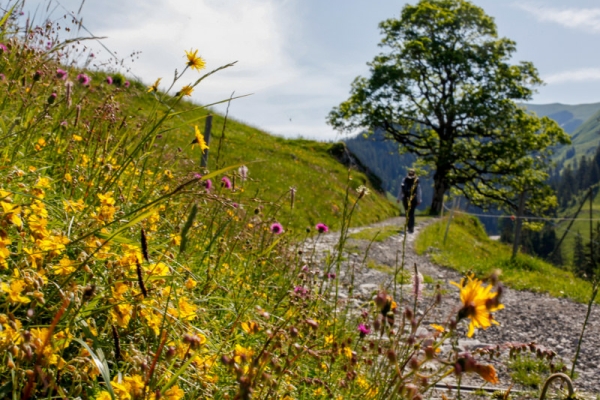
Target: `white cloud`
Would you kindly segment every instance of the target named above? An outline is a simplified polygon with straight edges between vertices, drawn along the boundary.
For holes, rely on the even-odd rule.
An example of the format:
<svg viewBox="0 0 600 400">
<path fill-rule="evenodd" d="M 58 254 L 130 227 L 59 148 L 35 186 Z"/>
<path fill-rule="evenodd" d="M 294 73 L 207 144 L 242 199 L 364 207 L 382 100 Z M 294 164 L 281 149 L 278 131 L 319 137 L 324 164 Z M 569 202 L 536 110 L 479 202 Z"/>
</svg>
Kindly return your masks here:
<svg viewBox="0 0 600 400">
<path fill-rule="evenodd" d="M 526 4 L 514 3 L 515 6 L 531 14 L 540 21 L 545 21 L 557 23 L 565 27 L 575 29 L 581 29 L 595 33 L 600 33 L 600 8 L 558 8 L 548 7 L 541 5 Z"/>
<path fill-rule="evenodd" d="M 297 0 L 152 0 L 141 1 L 105 0 L 101 2 L 86 1 L 82 11 L 83 23 L 95 35 L 108 37 L 103 43 L 120 57 L 125 57 L 135 51 L 141 51 L 140 58 L 130 65 L 132 74 L 149 84 L 162 76 L 161 89 L 165 89 L 170 83 L 175 69 L 182 70 L 186 62 L 184 50 L 199 49 L 199 53 L 207 62 L 207 71 L 233 61 L 239 61 L 235 66 L 211 76 L 198 86 L 191 97 L 196 101 L 205 104 L 227 99 L 234 90 L 237 96 L 250 93 L 254 95 L 232 102 L 230 116 L 276 134 L 326 139 L 333 139 L 337 133 L 324 123 L 327 113 L 347 97 L 351 80 L 365 69 L 363 60 L 356 65 L 336 65 L 327 60 L 310 58 L 297 39 L 306 27 L 298 16 L 303 10 L 303 4 Z M 195 71 L 187 71 L 183 78 L 175 84 L 173 92 L 201 76 Z M 61 0 L 61 4 L 71 11 L 77 12 L 81 0 Z M 98 55 L 98 61 L 110 57 L 97 43 L 93 49 Z M 225 106 L 216 106 L 217 111 L 225 112 Z M 57 10 L 56 15 L 62 17 L 63 10 Z"/>
<path fill-rule="evenodd" d="M 549 84 L 555 84 L 574 83 L 587 82 L 600 81 L 600 68 L 581 68 L 583 69 L 578 69 L 560 72 L 548 75 L 543 78 L 544 81 Z"/>
</svg>

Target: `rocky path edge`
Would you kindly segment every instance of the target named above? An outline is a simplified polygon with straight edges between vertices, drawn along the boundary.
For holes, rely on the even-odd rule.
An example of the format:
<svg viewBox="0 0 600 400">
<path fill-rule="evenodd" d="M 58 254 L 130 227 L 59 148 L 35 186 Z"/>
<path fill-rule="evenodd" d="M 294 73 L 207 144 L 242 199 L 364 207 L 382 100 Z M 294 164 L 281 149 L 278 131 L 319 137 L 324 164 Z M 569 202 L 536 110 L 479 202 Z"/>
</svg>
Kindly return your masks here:
<svg viewBox="0 0 600 400">
<path fill-rule="evenodd" d="M 546 294 L 505 289 L 502 299 L 505 309 L 494 314 L 500 325 L 484 330 L 478 330 L 472 338 L 460 341 L 466 351 L 479 347 L 501 345 L 511 343 L 535 343 L 543 348 L 555 351 L 569 369 L 575 354 L 588 306 L 563 298 L 555 298 Z M 417 223 L 414 234 L 410 234 L 405 238 L 403 233 L 395 234 L 383 241 L 370 243 L 366 240 L 349 239 L 346 243 L 340 277 L 343 287 L 348 288 L 351 269 L 353 273 L 353 295 L 347 300 L 356 308 L 364 307 L 366 302 L 370 301 L 378 290 L 386 289 L 390 294 L 394 288 L 392 275 L 380 269 L 369 268 L 366 264 L 385 266 L 393 269 L 403 260 L 406 267 L 412 269 L 415 264 L 419 271 L 441 284 L 448 294 L 444 298 L 439 312 L 446 315 L 455 311 L 459 303 L 458 289 L 449 282 L 460 280 L 462 276 L 456 271 L 434 264 L 428 254 L 418 255 L 414 248 L 415 240 L 422 229 L 434 220 Z M 583 339 L 576 369 L 575 387 L 580 394 L 594 394 L 591 399 L 600 394 L 600 307 L 596 305 L 592 309 Z M 304 247 L 318 260 L 323 260 L 326 254 L 333 254 L 340 238 L 340 232 L 331 232 L 312 239 L 304 243 Z M 357 233 L 364 229 L 383 227 L 391 225 L 401 228 L 404 224 L 404 218 L 396 217 L 376 224 L 348 230 L 350 235 Z M 508 387 L 512 383 L 505 363 L 494 363 L 500 378 L 499 387 Z M 475 379 L 470 383 L 480 386 L 483 381 Z M 342 298 L 349 294 L 341 290 Z M 430 293 L 433 289 L 433 284 L 429 285 Z"/>
</svg>

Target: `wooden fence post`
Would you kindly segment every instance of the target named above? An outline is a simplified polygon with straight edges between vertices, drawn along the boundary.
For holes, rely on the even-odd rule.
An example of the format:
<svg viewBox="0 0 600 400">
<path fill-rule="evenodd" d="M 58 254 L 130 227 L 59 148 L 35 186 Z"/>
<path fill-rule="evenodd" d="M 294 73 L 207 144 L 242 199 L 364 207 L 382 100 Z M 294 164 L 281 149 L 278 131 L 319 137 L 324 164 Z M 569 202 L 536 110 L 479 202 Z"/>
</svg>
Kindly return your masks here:
<svg viewBox="0 0 600 400">
<path fill-rule="evenodd" d="M 520 195 L 517 215 L 515 229 L 513 246 L 512 259 L 514 260 L 517 254 L 520 245 L 522 224 L 525 202 L 526 193 L 524 190 Z"/>
<path fill-rule="evenodd" d="M 457 198 L 454 198 L 452 203 L 452 207 L 449 213 L 448 221 L 447 224 L 443 241 L 443 245 L 445 246 L 448 234 L 451 221 L 453 216 L 454 210 L 456 208 Z"/>
<path fill-rule="evenodd" d="M 204 133 L 204 139 L 208 147 L 210 145 L 210 141 L 212 122 L 212 115 L 209 114 L 206 119 Z M 199 165 L 203 168 L 206 168 L 208 163 L 209 148 L 208 150 L 207 148 L 202 155 L 201 161 L 201 165 Z"/>
</svg>

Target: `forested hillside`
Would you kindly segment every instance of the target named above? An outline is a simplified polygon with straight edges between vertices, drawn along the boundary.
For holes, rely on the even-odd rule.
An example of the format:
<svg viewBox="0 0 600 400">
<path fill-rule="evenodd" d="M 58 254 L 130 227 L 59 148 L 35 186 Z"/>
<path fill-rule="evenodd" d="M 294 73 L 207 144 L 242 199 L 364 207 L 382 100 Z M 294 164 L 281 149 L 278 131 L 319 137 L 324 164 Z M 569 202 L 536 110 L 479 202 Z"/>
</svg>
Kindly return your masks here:
<svg viewBox="0 0 600 400">
<path fill-rule="evenodd" d="M 352 153 L 356 155 L 369 170 L 381 179 L 383 189 L 387 191 L 393 196 L 397 196 L 402 179 L 406 174 L 407 170 L 418 159 L 411 153 L 399 154 L 399 145 L 394 141 L 385 138 L 383 131 L 378 130 L 372 135 L 367 136 L 360 134 L 355 137 L 346 140 L 346 144 Z M 420 178 L 423 191 L 423 200 L 419 209 L 423 209 L 431 202 L 431 193 L 432 181 L 429 177 L 425 176 Z"/>
<path fill-rule="evenodd" d="M 600 171 L 589 165 L 592 170 L 588 170 L 587 161 L 582 161 L 582 157 L 588 158 L 593 157 L 600 142 L 600 103 L 569 105 L 554 103 L 552 104 L 526 104 L 527 109 L 536 113 L 539 117 L 547 116 L 555 120 L 567 133 L 571 134 L 572 145 L 560 147 L 555 150 L 555 165 L 552 171 L 551 181 L 554 187 L 558 189 L 558 195 L 561 206 L 565 207 L 580 188 L 589 187 L 590 182 L 597 182 L 600 177 Z M 394 141 L 386 138 L 381 130 L 377 130 L 371 135 L 360 134 L 346 140 L 347 146 L 361 161 L 368 168 L 382 180 L 384 189 L 395 195 L 406 171 L 418 159 L 410 153 L 399 154 L 399 145 Z M 423 196 L 424 200 L 421 208 L 425 208 L 431 198 L 432 192 L 432 180 L 430 176 L 422 178 Z M 579 164 L 583 164 L 584 168 L 574 181 L 572 178 L 575 170 L 579 170 Z M 567 177 L 559 189 L 557 179 L 562 173 Z M 488 222 L 486 228 L 494 230 Z"/>
</svg>

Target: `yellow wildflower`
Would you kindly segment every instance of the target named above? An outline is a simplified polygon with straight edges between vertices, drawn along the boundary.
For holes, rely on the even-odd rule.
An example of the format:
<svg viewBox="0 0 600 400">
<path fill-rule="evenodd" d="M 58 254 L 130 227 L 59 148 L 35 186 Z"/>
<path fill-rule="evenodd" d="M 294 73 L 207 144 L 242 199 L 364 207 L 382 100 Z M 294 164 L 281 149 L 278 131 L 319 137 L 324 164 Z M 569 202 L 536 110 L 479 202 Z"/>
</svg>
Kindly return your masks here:
<svg viewBox="0 0 600 400">
<path fill-rule="evenodd" d="M 2 235 L 0 233 L 0 267 L 5 268 L 3 269 L 8 268 L 8 265 L 6 260 L 10 255 L 10 251 L 6 246 L 10 245 L 12 243 L 10 239 L 8 236 Z"/>
<path fill-rule="evenodd" d="M 155 264 L 150 264 L 146 269 L 147 274 L 153 276 L 168 276 L 169 274 L 169 267 L 165 264 L 161 262 L 159 262 Z"/>
<path fill-rule="evenodd" d="M 238 344 L 236 344 L 234 352 L 234 360 L 239 364 L 243 361 L 241 360 L 247 361 L 251 360 L 252 356 L 253 356 L 254 352 L 253 350 L 249 348 L 245 348 Z"/>
<path fill-rule="evenodd" d="M 183 297 L 178 300 L 178 307 L 177 309 L 179 318 L 185 320 L 193 320 L 196 316 L 197 306 L 194 305 L 188 302 L 186 298 Z"/>
<path fill-rule="evenodd" d="M 162 398 L 166 399 L 167 400 L 179 400 L 183 398 L 185 394 L 185 392 L 176 385 L 174 385 L 165 392 Z"/>
<path fill-rule="evenodd" d="M 52 267 L 52 270 L 54 274 L 61 275 L 69 275 L 74 272 L 76 271 L 76 267 L 74 266 L 73 261 L 66 257 L 63 257 L 59 262 L 59 264 Z"/>
<path fill-rule="evenodd" d="M 475 328 L 481 328 L 485 329 L 489 327 L 493 324 L 499 324 L 493 319 L 492 312 L 505 308 L 496 298 L 498 294 L 497 292 L 491 292 L 492 285 L 484 286 L 481 280 L 473 278 L 473 276 L 470 276 L 466 279 L 462 279 L 460 284 L 454 282 L 450 282 L 460 289 L 460 296 L 463 306 L 458 314 L 458 320 L 465 318 L 470 318 L 469 330 L 467 334 L 468 338 L 473 336 Z"/>
<path fill-rule="evenodd" d="M 185 287 L 190 290 L 196 287 L 197 286 L 197 282 L 191 278 L 188 278 L 185 283 Z"/>
<path fill-rule="evenodd" d="M 124 301 L 125 299 L 124 294 L 127 293 L 128 289 L 128 285 L 122 282 L 116 282 L 113 288 L 111 289 L 113 298 L 114 299 L 118 301 Z"/>
<path fill-rule="evenodd" d="M 122 304 L 118 305 L 114 305 L 110 312 L 112 321 L 112 322 L 123 328 L 127 327 L 132 315 L 133 309 L 132 305 L 128 304 Z"/>
<path fill-rule="evenodd" d="M 202 135 L 198 126 L 194 126 L 195 132 L 195 138 L 192 142 L 192 148 L 193 148 L 195 144 L 199 144 L 202 153 L 204 153 L 209 147 L 204 139 L 204 136 Z"/>
<path fill-rule="evenodd" d="M 343 351 L 344 356 L 350 359 L 353 357 L 353 353 L 351 348 L 349 347 L 344 347 L 342 351 Z"/>
<path fill-rule="evenodd" d="M 192 69 L 199 71 L 205 68 L 206 64 L 204 60 L 204 59 L 197 55 L 198 51 L 199 50 L 193 50 L 195 51 L 190 50 L 189 52 L 185 51 L 188 61 L 186 65 L 190 67 Z"/>
<path fill-rule="evenodd" d="M 177 94 L 176 92 L 176 96 L 191 96 L 191 95 L 193 91 L 193 87 L 188 85 L 183 86 Z"/>
<path fill-rule="evenodd" d="M 12 281 L 10 285 L 3 283 L 1 285 L 2 290 L 8 295 L 8 299 L 10 303 L 28 303 L 31 301 L 28 297 L 21 295 L 22 291 L 26 288 L 26 282 L 20 279 Z"/>
<path fill-rule="evenodd" d="M 143 394 L 144 386 L 144 379 L 139 375 L 134 375 L 130 377 L 129 376 L 123 377 L 123 383 L 125 387 L 127 387 L 129 394 L 134 398 L 139 398 Z"/>
<path fill-rule="evenodd" d="M 31 215 L 28 219 L 29 228 L 36 238 L 43 238 L 48 237 L 49 233 L 46 229 L 48 222 L 49 221 L 36 213 Z"/>
<path fill-rule="evenodd" d="M 157 92 L 158 90 L 158 86 L 162 78 L 158 78 L 154 83 L 153 85 L 149 86 L 148 91 L 149 92 Z"/>
<path fill-rule="evenodd" d="M 0 205 L 4 214 L 5 214 L 5 218 L 15 225 L 21 227 L 22 225 L 22 221 L 19 215 L 21 212 L 21 206 L 16 206 L 10 203 L 0 201 Z"/>
<path fill-rule="evenodd" d="M 51 255 L 60 255 L 65 248 L 64 244 L 58 240 L 60 238 L 57 236 L 49 236 L 42 239 L 35 241 L 38 248 L 44 252 L 48 252 Z"/>
<path fill-rule="evenodd" d="M 113 197 L 113 192 L 109 192 L 105 194 L 98 193 L 97 195 L 102 205 L 111 206 L 115 204 L 115 200 Z"/>
<path fill-rule="evenodd" d="M 36 188 L 40 188 L 44 189 L 46 188 L 50 188 L 50 179 L 46 177 L 40 177 L 36 183 L 35 186 Z"/>
<path fill-rule="evenodd" d="M 107 391 L 101 391 L 96 398 L 96 400 L 112 400 L 112 398 L 109 392 Z"/>
<path fill-rule="evenodd" d="M 247 321 L 249 322 L 245 322 L 241 323 L 241 327 L 244 332 L 248 334 L 252 334 L 257 333 L 260 331 L 260 327 L 257 322 L 253 321 Z"/>
<path fill-rule="evenodd" d="M 76 134 L 73 134 L 72 136 L 72 140 L 78 142 L 83 140 L 84 139 L 80 136 Z"/>
<path fill-rule="evenodd" d="M 45 147 L 47 143 L 46 142 L 43 138 L 39 138 L 37 142 L 34 147 L 36 151 L 40 151 Z"/>
<path fill-rule="evenodd" d="M 85 205 L 82 199 L 80 199 L 76 201 L 72 200 L 63 200 L 63 207 L 66 212 L 74 212 L 81 211 L 84 209 Z"/>
</svg>

